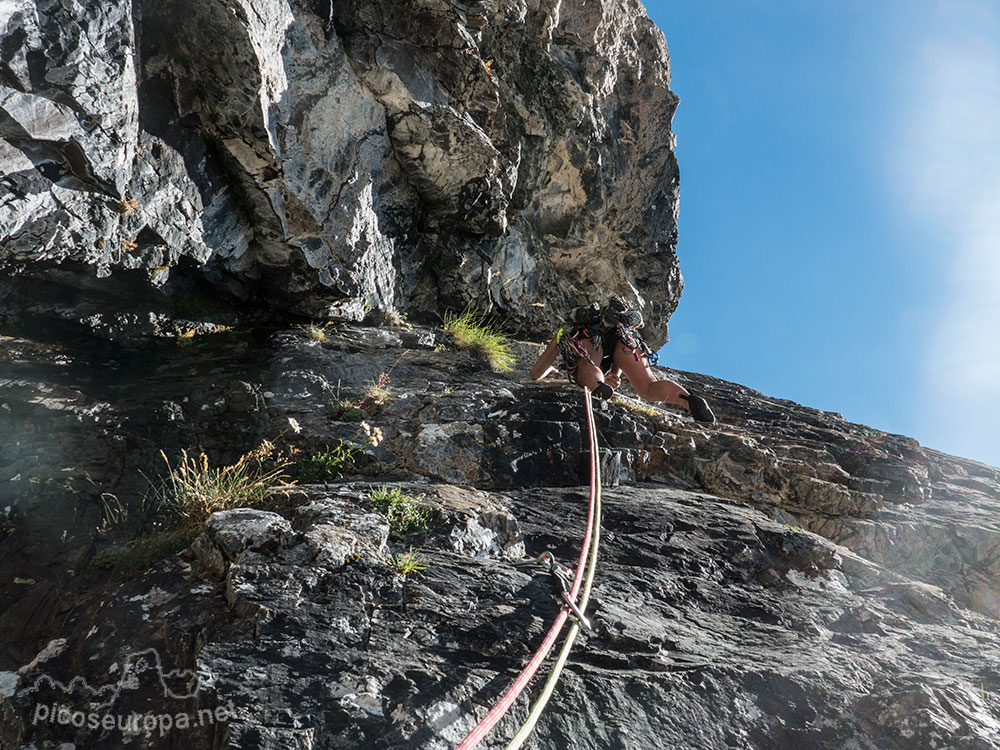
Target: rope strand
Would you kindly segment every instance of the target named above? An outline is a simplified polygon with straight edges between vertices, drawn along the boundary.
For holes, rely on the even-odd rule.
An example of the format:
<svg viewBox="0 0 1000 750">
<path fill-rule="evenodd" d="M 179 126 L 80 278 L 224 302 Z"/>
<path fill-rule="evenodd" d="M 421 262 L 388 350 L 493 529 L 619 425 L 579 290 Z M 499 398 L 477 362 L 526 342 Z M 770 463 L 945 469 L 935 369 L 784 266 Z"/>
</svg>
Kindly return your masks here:
<svg viewBox="0 0 1000 750">
<path fill-rule="evenodd" d="M 596 563 L 596 543 L 599 537 L 598 525 L 600 500 L 600 470 L 597 452 L 597 440 L 593 417 L 590 390 L 583 388 L 590 433 L 591 463 L 590 498 L 587 523 L 580 555 L 569 597 L 575 601 L 581 588 L 585 585 L 584 595 L 579 607 L 584 612 Z M 499 721 L 518 697 L 550 652 L 569 615 L 569 609 L 564 605 L 539 648 L 506 692 L 485 717 L 458 746 L 456 750 L 473 750 L 483 738 Z M 588 581 L 584 585 L 584 569 L 587 564 L 592 538 L 595 544 L 594 551 L 590 555 L 587 573 Z M 574 622 L 570 632 L 572 638 L 567 637 L 567 645 L 571 645 L 579 626 Z M 568 656 L 568 647 L 564 645 L 563 652 Z M 539 715 L 544 707 L 544 701 L 540 709 L 536 706 Z M 565 656 L 561 652 L 560 659 L 565 663 Z M 524 737 L 531 731 L 530 727 Z"/>
<path fill-rule="evenodd" d="M 594 535 L 588 565 L 588 569 L 578 607 L 580 611 L 585 613 L 596 568 L 600 536 L 601 516 L 600 477 L 600 465 L 596 430 L 588 391 L 587 396 L 588 425 L 590 430 L 592 496 L 595 500 L 592 510 L 594 517 Z M 518 750 L 531 733 L 554 691 L 580 628 L 580 623 L 574 621 L 550 675 L 523 725 L 507 746 L 505 750 Z"/>
</svg>

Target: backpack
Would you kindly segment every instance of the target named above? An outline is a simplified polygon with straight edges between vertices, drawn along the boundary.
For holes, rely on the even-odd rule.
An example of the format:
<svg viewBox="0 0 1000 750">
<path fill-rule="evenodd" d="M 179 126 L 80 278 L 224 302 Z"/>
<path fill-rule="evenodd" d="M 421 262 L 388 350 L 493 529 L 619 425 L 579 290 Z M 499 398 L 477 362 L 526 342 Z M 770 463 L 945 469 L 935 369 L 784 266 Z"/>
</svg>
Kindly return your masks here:
<svg viewBox="0 0 1000 750">
<path fill-rule="evenodd" d="M 630 308 L 623 298 L 616 296 L 609 301 L 602 314 L 601 323 L 607 329 L 612 330 L 620 327 L 626 331 L 637 331 L 643 327 L 643 321 L 641 313 L 637 310 Z"/>
<path fill-rule="evenodd" d="M 658 355 L 650 349 L 638 332 L 643 326 L 644 322 L 641 314 L 638 310 L 631 308 L 623 298 L 616 296 L 611 298 L 603 310 L 597 302 L 569 310 L 565 319 L 574 326 L 573 338 L 593 338 L 600 343 L 607 334 L 622 341 L 625 346 L 632 351 L 637 360 L 641 357 L 645 357 L 650 365 L 657 365 Z M 568 369 L 575 370 L 575 358 L 572 358 L 572 367 L 569 367 L 570 357 L 566 353 Z"/>
</svg>

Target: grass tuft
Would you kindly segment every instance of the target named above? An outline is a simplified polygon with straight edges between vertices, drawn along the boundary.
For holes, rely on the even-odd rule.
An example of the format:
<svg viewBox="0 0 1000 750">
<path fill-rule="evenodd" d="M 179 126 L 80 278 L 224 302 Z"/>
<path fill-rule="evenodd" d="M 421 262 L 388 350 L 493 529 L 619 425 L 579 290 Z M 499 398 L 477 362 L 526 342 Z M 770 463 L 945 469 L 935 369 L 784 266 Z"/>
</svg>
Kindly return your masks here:
<svg viewBox="0 0 1000 750">
<path fill-rule="evenodd" d="M 515 361 L 507 336 L 498 330 L 493 321 L 470 311 L 458 315 L 448 314 L 445 319 L 444 330 L 453 336 L 458 348 L 469 352 L 488 363 L 493 370 L 499 372 L 511 372 Z"/>
<path fill-rule="evenodd" d="M 389 384 L 390 380 L 387 373 L 382 372 L 377 380 L 370 381 L 366 388 L 362 397 L 356 407 L 373 415 L 379 411 L 379 409 L 392 399 L 392 392 Z"/>
<path fill-rule="evenodd" d="M 299 326 L 298 327 L 308 339 L 318 342 L 325 342 L 328 338 L 327 328 L 331 325 L 329 323 L 324 325 L 311 324 Z"/>
<path fill-rule="evenodd" d="M 405 494 L 399 486 L 381 485 L 377 487 L 371 487 L 369 499 L 373 506 L 385 517 L 389 524 L 391 532 L 399 537 L 420 530 L 427 530 L 430 516 L 427 510 L 420 505 L 418 500 Z"/>
<path fill-rule="evenodd" d="M 419 574 L 426 569 L 425 560 L 412 550 L 407 553 L 391 556 L 388 560 L 388 565 L 405 577 L 414 574 Z"/>
<path fill-rule="evenodd" d="M 260 504 L 274 492 L 290 485 L 284 470 L 288 464 L 279 460 L 269 469 L 264 468 L 264 462 L 273 462 L 274 445 L 267 441 L 259 448 L 244 455 L 234 464 L 217 468 L 210 465 L 204 452 L 194 456 L 182 450 L 177 464 L 173 466 L 161 450 L 161 454 L 167 466 L 167 474 L 143 499 L 137 518 L 130 518 L 127 510 L 115 496 L 106 493 L 102 497 L 104 516 L 101 532 L 121 535 L 129 528 L 139 536 L 128 541 L 114 543 L 96 553 L 88 565 L 92 568 L 111 568 L 124 575 L 138 575 L 162 560 L 186 548 L 200 532 L 204 521 L 215 511 Z"/>
<path fill-rule="evenodd" d="M 631 399 L 627 399 L 619 396 L 616 396 L 611 399 L 613 403 L 633 413 L 650 418 L 662 418 L 664 413 L 653 407 Z"/>
<path fill-rule="evenodd" d="M 373 316 L 373 322 L 378 326 L 401 327 L 409 329 L 413 328 L 412 324 L 407 321 L 407 313 L 401 313 L 394 306 L 386 309 L 377 311 Z"/>
<path fill-rule="evenodd" d="M 168 525 L 185 526 L 199 525 L 216 511 L 261 504 L 275 489 L 289 484 L 284 471 L 287 464 L 281 463 L 270 469 L 263 468 L 259 451 L 244 454 L 234 464 L 217 468 L 210 466 L 207 456 L 203 453 L 193 457 L 183 450 L 176 466 L 171 466 L 165 454 L 160 451 L 168 469 L 168 475 L 154 491 L 151 504 L 155 511 L 168 519 Z"/>
</svg>

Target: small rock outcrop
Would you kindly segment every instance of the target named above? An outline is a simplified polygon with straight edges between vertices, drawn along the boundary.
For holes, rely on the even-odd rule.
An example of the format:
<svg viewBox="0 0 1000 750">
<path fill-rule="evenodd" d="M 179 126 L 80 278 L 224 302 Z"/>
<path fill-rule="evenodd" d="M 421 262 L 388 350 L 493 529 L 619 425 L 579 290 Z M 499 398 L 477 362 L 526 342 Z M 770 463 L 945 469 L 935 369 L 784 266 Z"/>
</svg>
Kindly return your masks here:
<svg viewBox="0 0 1000 750">
<path fill-rule="evenodd" d="M 312 2 L 308 0 L 240 0 L 234 3 L 170 0 L 93 3 L 21 0 L 4 5 L 0 91 L 0 304 L 7 319 L 56 318 L 111 335 L 123 327 L 155 333 L 159 315 L 182 315 L 199 286 L 249 305 L 253 313 L 354 318 L 395 308 L 429 316 L 475 303 L 525 331 L 549 323 L 594 293 L 621 293 L 646 307 L 653 339 L 661 342 L 683 286 L 675 253 L 678 180 L 670 123 L 675 106 L 665 42 L 637 0 L 607 3 L 432 0 L 394 4 Z"/>
</svg>

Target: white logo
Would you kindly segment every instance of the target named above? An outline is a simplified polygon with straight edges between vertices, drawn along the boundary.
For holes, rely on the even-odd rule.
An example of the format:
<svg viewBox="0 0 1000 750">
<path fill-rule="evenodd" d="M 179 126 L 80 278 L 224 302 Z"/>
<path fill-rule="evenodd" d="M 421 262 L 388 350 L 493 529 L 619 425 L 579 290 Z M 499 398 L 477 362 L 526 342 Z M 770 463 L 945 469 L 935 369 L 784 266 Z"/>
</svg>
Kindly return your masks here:
<svg viewBox="0 0 1000 750">
<path fill-rule="evenodd" d="M 164 670 L 160 655 L 154 647 L 141 651 L 127 653 L 117 682 L 97 687 L 90 685 L 84 677 L 77 676 L 64 683 L 43 672 L 33 679 L 32 685 L 19 691 L 19 696 L 36 692 L 45 686 L 51 689 L 57 689 L 68 695 L 80 690 L 84 691 L 91 699 L 91 708 L 97 710 L 110 708 L 123 692 L 139 689 L 142 675 L 153 670 L 166 698 L 183 700 L 195 697 L 201 688 L 201 680 L 198 674 L 191 670 Z"/>
</svg>

